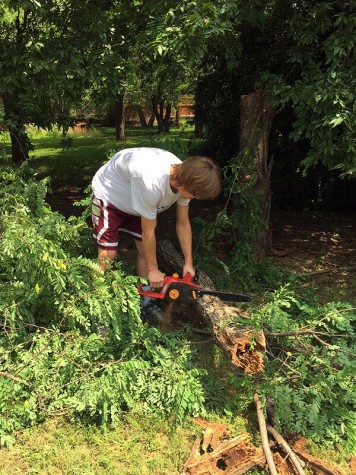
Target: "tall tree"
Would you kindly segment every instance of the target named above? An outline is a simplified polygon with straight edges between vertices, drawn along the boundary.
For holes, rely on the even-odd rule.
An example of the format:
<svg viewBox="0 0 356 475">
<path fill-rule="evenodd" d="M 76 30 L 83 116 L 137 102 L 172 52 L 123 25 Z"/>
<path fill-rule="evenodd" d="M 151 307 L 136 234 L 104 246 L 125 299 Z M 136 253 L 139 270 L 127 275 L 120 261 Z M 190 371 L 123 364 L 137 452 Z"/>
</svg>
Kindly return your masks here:
<svg viewBox="0 0 356 475">
<path fill-rule="evenodd" d="M 165 42 L 172 31 L 170 45 L 192 58 L 203 57 L 208 59 L 200 73 L 201 81 L 212 93 L 204 106 L 203 101 L 209 96 L 199 86 L 199 125 L 201 134 L 203 113 L 211 114 L 211 105 L 225 104 L 225 113 L 221 121 L 215 117 L 214 124 L 215 130 L 221 122 L 226 128 L 220 127 L 216 142 L 229 131 L 228 140 L 220 140 L 223 147 L 235 143 L 236 150 L 230 149 L 231 155 L 236 154 L 239 140 L 233 140 L 232 129 L 239 130 L 246 134 L 246 126 L 239 123 L 247 116 L 239 113 L 241 96 L 251 94 L 262 86 L 270 90 L 270 99 L 274 94 L 274 105 L 280 108 L 287 104 L 290 108 L 290 118 L 296 139 L 303 137 L 310 143 L 309 153 L 304 163 L 308 166 L 320 162 L 331 168 L 339 168 L 347 175 L 355 172 L 355 116 L 354 112 L 355 64 L 351 57 L 355 34 L 355 17 L 352 13 L 351 1 L 323 1 L 253 0 L 249 2 L 234 0 L 230 2 L 194 2 L 186 0 L 172 12 L 165 28 L 160 33 Z M 226 110 L 231 111 L 235 108 L 235 126 L 227 123 Z M 252 169 L 257 157 L 252 153 L 249 158 Z M 266 170 L 269 170 L 270 153 L 266 153 Z M 268 135 L 261 142 L 262 149 L 268 139 Z M 254 140 L 252 127 L 250 140 Z M 266 189 L 267 196 L 271 191 Z"/>
</svg>

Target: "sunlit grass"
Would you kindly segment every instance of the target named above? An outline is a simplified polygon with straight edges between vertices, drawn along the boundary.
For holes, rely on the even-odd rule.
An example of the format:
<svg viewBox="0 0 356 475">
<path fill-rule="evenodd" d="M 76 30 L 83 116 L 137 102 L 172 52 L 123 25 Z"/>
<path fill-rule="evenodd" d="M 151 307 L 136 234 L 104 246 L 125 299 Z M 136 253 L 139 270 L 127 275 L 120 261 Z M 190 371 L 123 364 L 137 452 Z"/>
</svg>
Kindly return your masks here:
<svg viewBox="0 0 356 475">
<path fill-rule="evenodd" d="M 188 456 L 195 438 L 194 429 L 190 423 L 183 427 L 171 428 L 169 421 L 159 416 L 146 416 L 129 414 L 123 416 L 117 427 L 109 430 L 105 433 L 99 427 L 92 425 L 88 426 L 60 418 L 50 419 L 41 425 L 24 431 L 18 436 L 16 445 L 10 449 L 1 449 L 0 454 L 0 474 L 5 475 L 9 474 L 13 475 L 29 473 L 58 475 L 63 474 L 104 475 L 110 474 L 123 475 L 164 475 L 180 472 Z"/>
<path fill-rule="evenodd" d="M 125 148 L 136 147 L 160 147 L 171 151 L 184 160 L 192 149 L 193 153 L 199 146 L 199 141 L 194 138 L 192 126 L 185 126 L 179 129 L 173 127 L 169 134 L 158 134 L 157 129 L 127 128 L 126 132 L 127 136 L 125 141 L 119 143 L 115 139 L 115 129 L 106 127 L 94 128 L 89 129 L 83 133 L 75 133 L 71 132 L 65 136 L 58 130 L 48 131 L 29 128 L 28 133 L 34 149 L 30 154 L 29 164 L 41 178 L 47 176 L 51 177 L 52 188 L 56 189 L 66 185 L 84 188 L 88 185 L 97 169 L 114 153 Z M 10 135 L 3 132 L 0 136 L 0 151 L 2 156 L 11 156 Z"/>
</svg>

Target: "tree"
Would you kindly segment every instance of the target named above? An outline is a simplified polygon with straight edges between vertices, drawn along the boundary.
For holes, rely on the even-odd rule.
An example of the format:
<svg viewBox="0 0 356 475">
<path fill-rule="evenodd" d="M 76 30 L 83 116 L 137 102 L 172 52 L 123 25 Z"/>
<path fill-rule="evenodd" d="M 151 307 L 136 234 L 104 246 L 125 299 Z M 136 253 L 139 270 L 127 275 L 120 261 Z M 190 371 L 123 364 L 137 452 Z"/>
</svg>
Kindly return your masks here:
<svg viewBox="0 0 356 475">
<path fill-rule="evenodd" d="M 306 168 L 321 162 L 330 169 L 339 169 L 343 176 L 355 176 L 356 172 L 356 117 L 355 113 L 356 65 L 353 57 L 356 29 L 356 19 L 355 12 L 350 1 L 325 2 L 315 1 L 311 2 L 299 2 L 291 20 L 289 37 L 292 42 L 287 52 L 287 63 L 298 72 L 289 77 L 271 75 L 269 83 L 276 96 L 276 103 L 280 106 L 291 104 L 296 118 L 293 125 L 292 138 L 296 141 L 304 137 L 310 142 L 310 148 L 308 154 L 303 163 Z"/>
<path fill-rule="evenodd" d="M 327 2 L 298 0 L 292 3 L 286 0 L 255 0 L 251 2 L 191 2 L 187 0 L 172 13 L 160 38 L 166 42 L 170 32 L 174 33 L 169 43 L 194 60 L 203 59 L 198 89 L 198 134 L 202 133 L 202 123 L 211 124 L 208 133 L 221 147 L 217 155 L 227 160 L 225 149 L 230 146 L 230 158 L 238 154 L 237 130 L 246 132 L 246 126 L 239 122 L 247 116 L 240 114 L 240 96 L 251 94 L 262 87 L 270 91 L 270 98 L 277 107 L 277 114 L 287 103 L 290 108 L 289 120 L 296 140 L 302 138 L 309 142 L 309 150 L 303 165 L 310 166 L 320 162 L 330 169 L 339 168 L 345 175 L 355 173 L 355 115 L 353 111 L 355 83 L 355 67 L 351 58 L 355 29 L 355 16 L 351 15 L 351 3 L 347 1 Z M 212 107 L 219 105 L 224 117 L 212 113 Z M 266 153 L 264 169 L 269 170 L 270 153 Z M 250 154 L 250 166 L 252 170 L 257 157 Z M 258 254 L 263 255 L 266 250 L 258 249 Z M 265 189 L 266 196 L 270 195 L 270 190 Z M 253 128 L 249 133 L 253 141 Z M 266 143 L 266 136 L 260 144 Z"/>
<path fill-rule="evenodd" d="M 102 3 L 98 0 L 77 2 L 76 0 L 55 0 L 48 2 L 18 0 L 14 2 L 6 0 L 0 4 L 0 95 L 3 99 L 6 123 L 11 137 L 13 162 L 20 162 L 26 159 L 31 148 L 31 143 L 27 135 L 25 127 L 29 123 L 46 128 L 56 124 L 67 129 L 70 124 L 70 108 L 79 104 L 84 90 L 89 84 L 93 62 L 91 56 L 98 43 L 100 29 L 104 11 Z"/>
</svg>

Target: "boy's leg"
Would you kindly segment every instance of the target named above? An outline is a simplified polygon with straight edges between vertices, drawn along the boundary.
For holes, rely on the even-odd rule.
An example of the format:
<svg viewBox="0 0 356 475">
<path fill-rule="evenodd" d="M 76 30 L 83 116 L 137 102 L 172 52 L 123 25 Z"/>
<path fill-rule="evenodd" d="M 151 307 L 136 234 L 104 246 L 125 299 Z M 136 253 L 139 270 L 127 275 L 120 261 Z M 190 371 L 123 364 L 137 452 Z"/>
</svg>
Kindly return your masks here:
<svg viewBox="0 0 356 475">
<path fill-rule="evenodd" d="M 144 320 L 157 320 L 161 316 L 163 311 L 162 309 L 161 302 L 157 299 L 146 297 L 141 296 L 141 315 Z M 137 249 L 136 264 L 136 272 L 138 276 L 146 278 L 148 274 L 147 263 L 143 245 L 141 241 L 135 239 L 136 249 Z M 150 286 L 148 285 L 142 288 L 145 290 L 150 290 Z"/>
<path fill-rule="evenodd" d="M 108 261 L 113 261 L 115 260 L 117 255 L 117 251 L 115 250 L 110 250 L 106 249 L 98 248 L 98 259 L 100 268 L 103 272 L 107 269 L 108 265 Z"/>
</svg>

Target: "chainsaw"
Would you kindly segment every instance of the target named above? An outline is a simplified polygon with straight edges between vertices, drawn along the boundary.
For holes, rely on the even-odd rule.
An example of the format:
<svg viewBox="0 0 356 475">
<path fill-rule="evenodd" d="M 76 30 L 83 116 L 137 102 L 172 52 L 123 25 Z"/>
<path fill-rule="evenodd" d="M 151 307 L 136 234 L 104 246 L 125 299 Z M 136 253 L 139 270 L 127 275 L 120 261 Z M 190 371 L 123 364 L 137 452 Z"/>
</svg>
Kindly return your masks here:
<svg viewBox="0 0 356 475">
<path fill-rule="evenodd" d="M 198 285 L 199 275 L 193 276 L 188 272 L 183 278 L 176 274 L 164 277 L 164 285 L 160 288 L 155 290 L 147 289 L 147 285 L 138 284 L 138 291 L 141 296 L 164 300 L 178 301 L 182 303 L 190 303 L 205 295 L 215 296 L 224 301 L 233 302 L 246 302 L 251 301 L 249 297 L 245 295 L 230 293 L 228 292 L 203 289 Z"/>
</svg>

